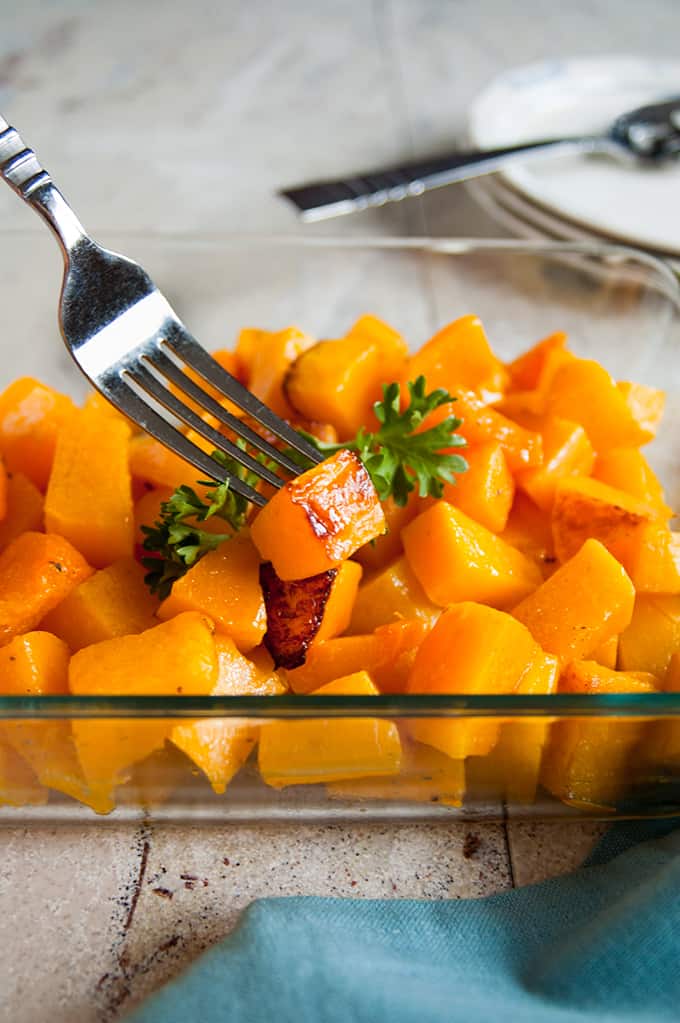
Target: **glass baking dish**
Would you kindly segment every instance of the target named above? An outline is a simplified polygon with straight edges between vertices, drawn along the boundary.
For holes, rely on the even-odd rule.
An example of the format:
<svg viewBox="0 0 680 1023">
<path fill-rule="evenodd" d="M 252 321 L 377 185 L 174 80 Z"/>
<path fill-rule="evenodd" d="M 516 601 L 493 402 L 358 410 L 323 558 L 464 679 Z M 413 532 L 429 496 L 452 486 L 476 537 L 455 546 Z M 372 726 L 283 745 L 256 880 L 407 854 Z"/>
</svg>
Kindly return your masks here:
<svg viewBox="0 0 680 1023">
<path fill-rule="evenodd" d="M 522 696 L 238 697 L 0 697 L 0 823 L 83 821 L 108 822 L 143 818 L 194 821 L 385 819 L 656 816 L 680 813 L 680 693 L 636 695 L 526 697 Z M 680 426 L 680 362 L 677 351 L 680 300 L 677 280 L 666 265 L 646 255 L 614 245 L 444 239 L 339 240 L 335 239 L 145 237 L 99 232 L 101 242 L 140 261 L 149 270 L 190 328 L 208 348 L 230 346 L 243 325 L 277 329 L 294 322 L 319 337 L 338 336 L 363 312 L 372 312 L 396 326 L 416 347 L 446 322 L 471 311 L 480 315 L 496 353 L 506 360 L 553 330 L 566 330 L 575 353 L 601 360 L 615 377 L 664 387 L 669 397 L 660 437 L 646 449 L 673 507 L 680 505 L 680 447 L 673 442 Z M 87 390 L 58 337 L 56 312 L 61 266 L 52 240 L 38 232 L 4 234 L 0 248 L 3 330 L 0 340 L 0 386 L 21 375 L 34 375 L 80 399 Z M 73 796 L 77 757 L 73 734 L 99 741 L 133 742 L 151 730 L 158 736 L 156 751 L 138 761 L 115 794 L 115 809 L 100 814 Z M 178 725 L 210 719 L 240 731 L 254 751 L 222 795 L 217 792 L 167 738 Z M 308 748 L 322 750 L 340 738 L 348 758 L 321 784 L 312 769 L 281 789 L 262 782 L 257 769 L 257 737 L 272 727 L 293 743 L 296 729 L 304 729 Z M 423 720 L 441 728 L 474 729 L 493 736 L 490 753 L 455 762 L 412 738 Z M 365 737 L 402 746 L 402 769 L 387 778 L 361 759 Z M 38 786 L 16 749 L 38 765 L 51 787 Z"/>
</svg>

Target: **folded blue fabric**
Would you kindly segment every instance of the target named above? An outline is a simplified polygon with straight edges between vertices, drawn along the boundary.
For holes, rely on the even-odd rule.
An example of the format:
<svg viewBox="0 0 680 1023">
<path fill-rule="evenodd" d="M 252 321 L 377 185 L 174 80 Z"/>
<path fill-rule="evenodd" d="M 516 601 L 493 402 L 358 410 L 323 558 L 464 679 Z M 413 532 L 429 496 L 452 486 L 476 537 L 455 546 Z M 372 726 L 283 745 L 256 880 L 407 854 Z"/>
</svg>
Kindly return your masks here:
<svg viewBox="0 0 680 1023">
<path fill-rule="evenodd" d="M 669 821 L 615 826 L 583 867 L 571 875 L 479 900 L 427 901 L 399 900 L 347 900 L 305 897 L 256 901 L 245 913 L 235 931 L 129 1017 L 130 1023 L 269 1023 L 487 1023 L 491 1020 L 510 1020 L 516 1023 L 600 1023 L 629 1020 L 641 1023 L 677 1020 L 680 1014 L 680 819 Z"/>
</svg>

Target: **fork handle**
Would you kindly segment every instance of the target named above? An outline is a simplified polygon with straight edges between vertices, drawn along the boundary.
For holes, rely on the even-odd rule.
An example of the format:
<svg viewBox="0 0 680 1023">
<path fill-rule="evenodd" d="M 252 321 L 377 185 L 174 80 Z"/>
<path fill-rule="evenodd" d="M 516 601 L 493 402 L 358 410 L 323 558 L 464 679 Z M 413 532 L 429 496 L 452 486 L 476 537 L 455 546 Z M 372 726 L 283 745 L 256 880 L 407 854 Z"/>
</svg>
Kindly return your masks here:
<svg viewBox="0 0 680 1023">
<path fill-rule="evenodd" d="M 34 151 L 26 145 L 16 130 L 0 114 L 0 175 L 14 191 L 44 219 L 56 236 L 66 256 L 77 243 L 86 237 L 86 232 L 71 208 L 53 182 L 48 172 L 43 169 Z"/>
</svg>

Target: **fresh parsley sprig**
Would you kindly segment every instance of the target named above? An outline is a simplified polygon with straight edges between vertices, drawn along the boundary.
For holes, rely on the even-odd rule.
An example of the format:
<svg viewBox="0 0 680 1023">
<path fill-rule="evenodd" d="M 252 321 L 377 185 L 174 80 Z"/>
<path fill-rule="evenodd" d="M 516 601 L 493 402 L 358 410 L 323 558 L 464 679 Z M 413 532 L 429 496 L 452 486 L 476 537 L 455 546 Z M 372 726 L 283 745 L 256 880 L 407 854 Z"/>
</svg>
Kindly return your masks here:
<svg viewBox="0 0 680 1023">
<path fill-rule="evenodd" d="M 142 558 L 142 563 L 147 570 L 145 581 L 151 590 L 163 598 L 168 595 L 175 580 L 183 576 L 196 561 L 228 539 L 245 524 L 249 508 L 247 500 L 229 488 L 228 482 L 198 481 L 197 485 L 207 487 L 203 498 L 191 486 L 183 485 L 176 489 L 167 501 L 161 505 L 159 520 L 152 526 L 141 526 L 145 538 L 142 547 L 150 555 Z M 252 486 L 257 484 L 258 478 L 233 458 L 219 451 L 212 451 L 212 457 L 230 473 Z M 231 527 L 228 533 L 216 533 L 201 529 L 199 524 L 213 517 L 221 518 Z M 239 447 L 245 451 L 245 443 L 237 441 Z"/>
<path fill-rule="evenodd" d="M 383 386 L 383 399 L 374 404 L 374 412 L 381 426 L 373 433 L 362 426 L 353 440 L 339 444 L 329 444 L 307 434 L 306 438 L 322 452 L 329 455 L 341 449 L 349 449 L 357 453 L 367 469 L 381 501 L 391 497 L 397 505 L 404 506 L 413 490 L 417 487 L 419 496 L 441 498 L 445 483 L 455 483 L 455 477 L 468 469 L 467 461 L 459 455 L 451 453 L 450 448 L 465 447 L 466 440 L 455 432 L 462 422 L 452 414 L 430 428 L 421 429 L 428 416 L 438 408 L 455 400 L 447 391 L 438 388 L 426 394 L 425 376 L 408 383 L 409 403 L 401 412 L 401 389 L 398 382 Z"/>
</svg>

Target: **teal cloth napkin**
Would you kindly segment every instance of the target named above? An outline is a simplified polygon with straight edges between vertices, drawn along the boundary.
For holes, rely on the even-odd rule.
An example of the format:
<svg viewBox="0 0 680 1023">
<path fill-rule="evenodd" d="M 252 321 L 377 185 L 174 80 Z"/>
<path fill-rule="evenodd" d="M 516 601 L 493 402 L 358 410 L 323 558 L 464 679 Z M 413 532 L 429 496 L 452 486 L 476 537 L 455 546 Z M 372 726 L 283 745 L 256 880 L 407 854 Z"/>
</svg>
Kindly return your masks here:
<svg viewBox="0 0 680 1023">
<path fill-rule="evenodd" d="M 567 876 L 482 899 L 438 901 L 390 900 L 349 900 L 307 897 L 267 899 L 251 904 L 234 932 L 130 1016 L 129 1023 L 360 1023 L 488 1023 L 493 1019 L 522 1023 L 606 1023 L 613 1020 L 652 1023 L 680 1018 L 680 818 L 669 821 L 614 826 L 581 869 Z"/>
</svg>

